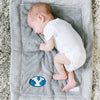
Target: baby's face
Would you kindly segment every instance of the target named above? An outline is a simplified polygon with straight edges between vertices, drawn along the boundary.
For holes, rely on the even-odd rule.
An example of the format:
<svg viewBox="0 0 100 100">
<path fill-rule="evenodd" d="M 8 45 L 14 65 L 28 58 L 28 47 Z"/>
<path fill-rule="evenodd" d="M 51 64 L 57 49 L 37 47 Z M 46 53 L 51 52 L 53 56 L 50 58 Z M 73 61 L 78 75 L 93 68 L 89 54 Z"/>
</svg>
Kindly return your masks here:
<svg viewBox="0 0 100 100">
<path fill-rule="evenodd" d="M 31 28 L 34 29 L 35 33 L 39 34 L 43 34 L 43 29 L 44 29 L 43 25 L 44 25 L 42 21 L 38 19 L 33 20 L 32 21 L 30 17 L 28 17 L 28 23 Z"/>
<path fill-rule="evenodd" d="M 39 34 L 43 34 L 43 24 L 39 21 L 34 21 L 32 25 L 35 32 L 35 33 Z"/>
</svg>

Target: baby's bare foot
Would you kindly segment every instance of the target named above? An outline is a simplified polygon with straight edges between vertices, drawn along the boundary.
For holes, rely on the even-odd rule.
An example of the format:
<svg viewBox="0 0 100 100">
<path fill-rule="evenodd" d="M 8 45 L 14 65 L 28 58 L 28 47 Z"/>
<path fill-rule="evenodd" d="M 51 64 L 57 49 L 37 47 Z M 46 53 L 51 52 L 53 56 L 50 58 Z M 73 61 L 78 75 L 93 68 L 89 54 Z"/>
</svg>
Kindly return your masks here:
<svg viewBox="0 0 100 100">
<path fill-rule="evenodd" d="M 72 88 L 76 86 L 77 85 L 76 81 L 71 81 L 73 82 L 68 82 L 68 84 L 61 90 L 67 92 L 68 91 Z"/>
<path fill-rule="evenodd" d="M 66 80 L 67 79 L 67 75 L 63 74 L 64 75 L 60 74 L 53 74 L 53 79 L 56 80 Z"/>
</svg>

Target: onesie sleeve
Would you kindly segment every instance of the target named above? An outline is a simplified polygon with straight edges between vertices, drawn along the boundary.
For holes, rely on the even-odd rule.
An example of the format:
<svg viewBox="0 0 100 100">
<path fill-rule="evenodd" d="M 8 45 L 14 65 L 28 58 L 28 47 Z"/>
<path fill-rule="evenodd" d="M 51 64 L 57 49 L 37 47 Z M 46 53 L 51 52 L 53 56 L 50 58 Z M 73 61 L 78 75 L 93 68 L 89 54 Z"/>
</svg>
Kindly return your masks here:
<svg viewBox="0 0 100 100">
<path fill-rule="evenodd" d="M 54 34 L 54 29 L 50 26 L 46 26 L 43 32 L 46 43 L 49 39 L 50 41 L 50 39 Z"/>
</svg>

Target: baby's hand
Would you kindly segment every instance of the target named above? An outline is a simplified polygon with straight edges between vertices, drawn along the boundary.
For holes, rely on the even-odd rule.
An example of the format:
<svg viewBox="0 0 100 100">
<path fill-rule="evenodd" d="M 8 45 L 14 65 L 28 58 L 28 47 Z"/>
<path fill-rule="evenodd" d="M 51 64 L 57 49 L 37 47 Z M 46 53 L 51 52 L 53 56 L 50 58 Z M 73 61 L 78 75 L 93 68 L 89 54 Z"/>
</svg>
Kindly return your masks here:
<svg viewBox="0 0 100 100">
<path fill-rule="evenodd" d="M 40 46 L 40 50 L 45 50 L 45 43 L 41 43 Z"/>
<path fill-rule="evenodd" d="M 52 36 L 51 39 L 50 39 L 45 43 L 41 43 L 40 46 L 40 50 L 45 51 L 51 51 L 54 47 L 54 40 Z"/>
</svg>

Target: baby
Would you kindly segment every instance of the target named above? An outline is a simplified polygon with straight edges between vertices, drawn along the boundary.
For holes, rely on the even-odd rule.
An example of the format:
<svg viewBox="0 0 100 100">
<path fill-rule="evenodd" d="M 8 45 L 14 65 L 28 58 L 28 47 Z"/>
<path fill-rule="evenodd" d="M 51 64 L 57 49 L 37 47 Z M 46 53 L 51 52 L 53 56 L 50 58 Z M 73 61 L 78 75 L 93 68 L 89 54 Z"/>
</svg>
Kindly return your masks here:
<svg viewBox="0 0 100 100">
<path fill-rule="evenodd" d="M 66 80 L 68 77 L 68 84 L 61 90 L 63 91 L 67 91 L 76 86 L 77 82 L 75 80 L 73 71 L 77 69 L 82 66 L 85 62 L 86 58 L 86 53 L 83 44 L 82 40 L 78 34 L 72 27 L 69 23 L 59 18 L 54 19 L 54 17 L 52 13 L 52 10 L 48 4 L 44 3 L 37 3 L 33 5 L 29 11 L 27 19 L 28 24 L 33 30 L 34 28 L 35 33 L 44 35 L 45 41 L 45 43 L 41 43 L 40 46 L 40 50 L 46 51 L 50 51 L 55 47 L 58 51 L 58 52 L 54 57 L 54 64 L 58 72 L 58 74 L 53 74 L 53 79 L 56 80 Z"/>
</svg>

